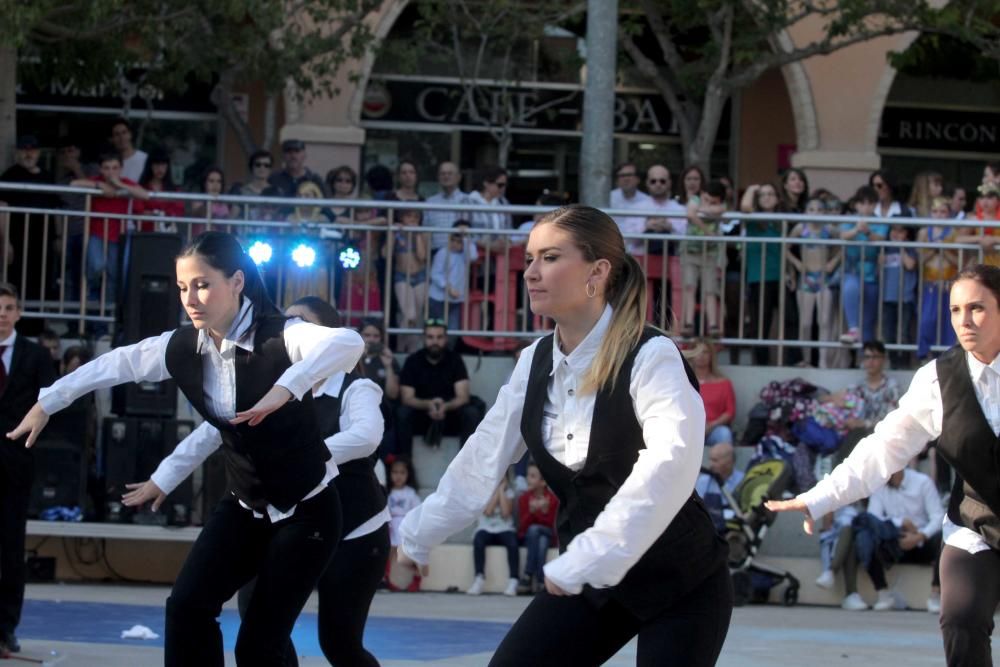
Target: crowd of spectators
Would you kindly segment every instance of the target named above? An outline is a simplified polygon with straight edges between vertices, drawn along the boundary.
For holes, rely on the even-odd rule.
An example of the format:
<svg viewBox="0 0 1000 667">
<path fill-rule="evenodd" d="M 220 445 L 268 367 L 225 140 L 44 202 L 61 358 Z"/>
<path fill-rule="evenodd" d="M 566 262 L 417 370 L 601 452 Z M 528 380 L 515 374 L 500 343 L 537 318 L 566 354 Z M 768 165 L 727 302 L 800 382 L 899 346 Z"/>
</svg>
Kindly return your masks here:
<svg viewBox="0 0 1000 667">
<path fill-rule="evenodd" d="M 646 262 L 655 303 L 650 313 L 668 315 L 660 324 L 682 338 L 701 336 L 770 342 L 751 345 L 754 362 L 846 367 L 851 357 L 830 345 L 839 342 L 851 347 L 878 338 L 891 345 L 916 345 L 916 354 L 893 350 L 892 363 L 899 368 L 928 358 L 931 348 L 954 342 L 946 320 L 948 283 L 962 264 L 976 259 L 974 252 L 947 248 L 955 243 L 980 245 L 986 261 L 1000 263 L 995 230 L 975 223 L 998 220 L 1000 165 L 987 163 L 977 189 L 946 183 L 938 173 L 920 172 L 907 188 L 887 170 L 876 171 L 845 200 L 825 189 L 811 190 L 805 172 L 789 168 L 773 183 L 756 183 L 737 193 L 728 178 L 710 179 L 695 165 L 681 171 L 677 192 L 668 166 L 627 162 L 617 166 L 609 204 L 623 233 L 629 234 L 628 251 Z M 391 303 L 390 324 L 416 332 L 427 317 L 445 320 L 453 331 L 469 324 L 468 312 L 478 303 L 494 304 L 488 294 L 504 285 L 494 269 L 497 257 L 524 243 L 533 222 L 499 211 L 379 209 L 378 201 L 418 202 L 491 207 L 506 205 L 510 176 L 504 168 L 486 165 L 475 174 L 450 161 L 428 166 L 403 157 L 393 172 L 381 165 L 370 166 L 363 179 L 348 165 L 336 167 L 323 176 L 310 168 L 305 142 L 294 138 L 282 141 L 280 157 L 263 150 L 252 153 L 242 178 L 230 179 L 219 167 L 209 166 L 200 175 L 198 190 L 205 194 L 372 201 L 371 206 L 276 205 L 158 199 L 157 194 L 179 191 L 184 175 L 175 172 L 168 153 L 161 148 L 137 149 L 129 122 L 118 118 L 109 127 L 108 150 L 88 164 L 72 140 L 60 141 L 53 175 L 40 166 L 40 143 L 31 135 L 18 138 L 15 164 L 0 175 L 2 181 L 90 186 L 101 191 L 89 199 L 92 213 L 163 215 L 164 223 L 126 224 L 115 218 L 66 219 L 65 272 L 58 271 L 63 225 L 52 225 L 52 254 L 44 248 L 42 225 L 30 215 L 12 214 L 6 255 L 14 276 L 49 259 L 46 272 L 28 271 L 22 288 L 27 299 L 52 297 L 62 286 L 73 299 L 79 294 L 79 275 L 87 276 L 88 299 L 114 301 L 119 280 L 119 245 L 123 231 L 179 231 L 170 220 L 182 216 L 207 220 L 179 230 L 190 234 L 231 220 L 291 222 L 282 232 L 290 239 L 312 234 L 323 223 L 370 224 L 367 230 L 345 230 L 337 241 L 317 242 L 318 262 L 306 272 L 289 260 L 271 286 L 291 301 L 308 293 L 331 299 L 346 313 L 377 316 Z M 83 208 L 82 196 L 6 190 L 0 199 L 12 205 L 42 208 Z M 906 224 L 911 217 L 969 220 L 968 226 Z M 568 202 L 568 196 L 546 191 L 530 202 L 553 207 Z M 475 313 L 479 327 L 510 321 L 502 312 Z M 358 266 L 344 267 L 338 252 L 349 244 L 359 252 Z M 401 352 L 419 348 L 419 336 L 411 333 L 396 343 Z M 782 214 L 826 215 L 827 219 L 802 222 L 781 219 Z M 778 340 L 825 342 L 815 347 L 778 346 Z M 935 247 L 903 249 L 892 241 L 922 241 Z M 773 219 L 738 220 L 738 213 L 768 213 Z M 437 188 L 422 183 L 421 175 L 434 169 Z M 821 243 L 833 239 L 856 242 L 840 247 Z M 378 231 L 392 220 L 393 232 Z M 525 234 L 496 234 L 518 228 Z M 236 231 L 259 232 L 245 225 Z M 419 227 L 438 230 L 425 235 Z"/>
<path fill-rule="evenodd" d="M 698 479 L 697 491 L 726 516 L 722 490 L 733 493 L 744 478 L 734 454 L 741 443 L 787 457 L 800 489 L 842 458 L 899 401 L 900 389 L 884 372 L 930 359 L 934 347 L 953 345 L 947 290 L 962 265 L 979 259 L 976 253 L 952 247 L 959 243 L 979 246 L 987 263 L 1000 264 L 999 231 L 981 224 L 1000 221 L 1000 164 L 988 163 L 976 189 L 946 183 L 938 173 L 921 172 L 907 189 L 887 170 L 875 171 L 845 200 L 826 190 L 810 190 L 806 173 L 789 168 L 774 183 L 757 183 L 738 193 L 727 178 L 710 179 L 694 165 L 680 172 L 677 192 L 668 166 L 625 163 L 617 166 L 609 205 L 633 255 L 663 273 L 650 281 L 653 309 L 674 314 L 665 324 L 682 341 L 705 403 L 708 471 Z M 268 150 L 252 153 L 243 179 L 231 184 L 222 169 L 210 166 L 201 174 L 198 189 L 205 194 L 296 198 L 295 205 L 162 199 L 155 195 L 182 190 L 168 153 L 159 148 L 137 149 L 129 123 L 117 119 L 109 129 L 109 149 L 88 164 L 72 140 L 60 142 L 51 175 L 41 166 L 39 141 L 30 135 L 18 138 L 15 164 L 0 175 L 7 182 L 85 186 L 99 191 L 89 197 L 90 218 L 67 216 L 45 245 L 44 214 L 14 213 L 4 240 L 9 273 L 24 277 L 27 298 L 44 298 L 64 277 L 67 294 L 79 294 L 81 274 L 87 277 L 90 300 L 113 299 L 119 280 L 119 247 L 126 232 L 163 231 L 193 233 L 229 221 L 286 221 L 291 234 L 304 235 L 329 224 L 355 224 L 321 246 L 319 265 L 306 272 L 286 267 L 280 294 L 288 302 L 308 293 L 335 302 L 366 340 L 365 373 L 383 389 L 386 430 L 380 454 L 390 467 L 390 509 L 400 516 L 418 500 L 411 460 L 415 435 L 432 448 L 449 436 L 463 444 L 484 416 L 485 404 L 471 393 L 468 372 L 450 331 L 463 329 L 474 292 L 489 292 L 496 257 L 524 244 L 534 221 L 489 209 L 506 205 L 510 174 L 501 167 L 484 167 L 474 179 L 453 161 L 427 166 L 403 158 L 394 172 L 376 164 L 361 178 L 353 168 L 339 165 L 323 177 L 309 167 L 305 143 L 291 138 L 281 143 L 280 163 Z M 947 471 L 932 470 L 932 479 L 910 469 L 894 477 L 864 505 L 822 519 L 820 587 L 834 587 L 836 572 L 843 573 L 846 609 L 867 608 L 854 583 L 859 566 L 870 574 L 878 591 L 875 610 L 901 606 L 887 585 L 884 568 L 898 562 L 933 562 L 940 545 L 941 494 L 949 489 Z M 474 537 L 476 576 L 469 593 L 482 592 L 485 547 L 494 543 L 508 549 L 508 594 L 540 590 L 545 551 L 554 544 L 554 497 L 527 458 L 497 491 Z M 866 376 L 854 385 L 833 393 L 804 383 L 773 383 L 761 392 L 764 415 L 738 438 L 732 426 L 738 419 L 733 386 L 717 367 L 718 338 L 827 344 L 809 346 L 750 345 L 753 361 L 830 368 L 851 366 L 853 351 Z M 82 195 L 0 190 L 3 203 L 42 210 L 81 210 L 88 202 Z M 385 201 L 484 207 L 479 211 L 389 209 Z M 349 244 L 359 251 L 361 261 L 350 269 L 335 260 L 337 249 Z M 75 349 L 52 361 L 62 373 L 86 357 L 87 350 Z M 129 224 L 99 214 L 162 215 L 164 221 Z M 545 191 L 530 203 L 553 207 L 569 202 L 566 195 Z M 420 175 L 435 168 L 437 193 L 424 198 Z M 381 309 L 391 302 L 390 323 L 411 333 L 388 338 Z M 58 273 L 50 249 L 65 250 L 65 273 Z M 58 352 L 59 340 L 48 333 L 28 331 Z M 313 199 L 357 200 L 355 205 L 326 206 Z M 518 545 L 528 547 L 527 566 L 520 577 Z M 199 219 L 188 231 L 173 220 L 183 217 Z M 787 213 L 824 217 L 805 221 L 781 217 Z M 933 245 L 924 249 L 899 245 L 908 240 Z M 844 247 L 823 243 L 838 239 L 855 242 Z M 915 355 L 892 345 L 916 345 Z M 910 224 L 916 216 L 939 224 Z M 739 218 L 756 212 L 773 218 Z M 37 275 L 28 267 L 47 266 Z"/>
</svg>

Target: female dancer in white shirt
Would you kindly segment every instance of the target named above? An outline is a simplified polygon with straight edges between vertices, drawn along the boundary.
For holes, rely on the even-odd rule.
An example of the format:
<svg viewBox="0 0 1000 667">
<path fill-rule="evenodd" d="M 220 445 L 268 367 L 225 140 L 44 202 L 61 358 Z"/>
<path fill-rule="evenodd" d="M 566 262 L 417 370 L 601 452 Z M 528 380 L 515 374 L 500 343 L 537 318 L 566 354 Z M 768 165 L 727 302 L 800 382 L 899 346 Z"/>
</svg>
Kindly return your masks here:
<svg viewBox="0 0 1000 667">
<path fill-rule="evenodd" d="M 310 389 L 328 377 L 354 368 L 363 350 L 363 340 L 352 330 L 330 329 L 283 317 L 270 301 L 255 265 L 233 236 L 212 231 L 197 237 L 175 262 L 182 303 L 193 325 L 109 351 L 40 392 L 39 401 L 8 438 L 28 434 L 27 446 L 32 446 L 51 415 L 87 392 L 127 382 L 174 380 L 197 411 L 221 433 L 231 495 L 221 501 L 199 535 L 176 581 L 166 605 L 165 662 L 169 667 L 223 666 L 222 636 L 216 620 L 224 603 L 245 583 L 256 575 L 257 589 L 238 636 L 235 652 L 239 665 L 282 665 L 286 645 L 295 620 L 330 559 L 340 537 L 341 513 L 337 491 L 327 486 L 338 470 L 323 442 L 313 409 Z"/>
<path fill-rule="evenodd" d="M 634 637 L 638 636 L 638 665 L 714 665 L 721 649 L 731 616 L 732 592 L 724 543 L 716 536 L 709 515 L 693 491 L 703 455 L 704 412 L 695 377 L 671 340 L 645 325 L 645 278 L 637 262 L 628 253 L 615 222 L 597 209 L 570 205 L 545 216 L 532 229 L 527 247 L 526 283 L 533 312 L 556 320 L 556 331 L 527 348 L 485 419 L 449 467 L 435 492 L 402 522 L 402 558 L 426 565 L 431 548 L 478 517 L 507 468 L 528 449 L 561 502 L 557 522 L 563 553 L 544 567 L 546 591 L 536 596 L 498 648 L 490 665 L 600 665 Z"/>
<path fill-rule="evenodd" d="M 768 502 L 773 511 L 803 511 L 807 517 L 804 527 L 811 534 L 814 519 L 871 494 L 919 453 L 930 440 L 938 439 L 937 450 L 958 473 L 944 526 L 945 543 L 940 558 L 941 598 L 941 625 L 948 666 L 992 666 L 990 635 L 993 629 L 993 614 L 1000 600 L 1000 456 L 1000 322 L 1000 268 L 978 264 L 961 272 L 950 290 L 950 312 L 959 345 L 918 370 L 897 409 L 888 414 L 831 475 L 807 492 L 792 500 Z"/>
<path fill-rule="evenodd" d="M 375 383 L 359 375 L 357 369 L 349 373 L 338 372 L 313 389 L 313 401 L 324 439 L 339 472 L 333 483 L 341 500 L 344 537 L 318 584 L 319 600 L 318 628 L 319 642 L 325 657 L 335 667 L 378 667 L 378 662 L 363 646 L 363 635 L 369 609 L 385 570 L 389 552 L 388 522 L 390 518 L 385 492 L 374 474 L 374 456 L 382 437 L 384 423 L 380 407 L 383 392 Z M 177 446 L 145 483 L 126 485 L 132 490 L 122 498 L 125 506 L 138 506 L 151 501 L 154 512 L 171 492 L 222 444 L 221 433 L 205 421 Z M 286 309 L 286 315 L 325 327 L 338 328 L 342 323 L 340 314 L 327 302 L 314 295 L 298 300 Z M 252 601 L 256 580 L 241 587 L 238 597 L 240 616 L 245 617 Z M 283 667 L 295 667 L 298 663 L 295 647 L 289 643 Z"/>
</svg>

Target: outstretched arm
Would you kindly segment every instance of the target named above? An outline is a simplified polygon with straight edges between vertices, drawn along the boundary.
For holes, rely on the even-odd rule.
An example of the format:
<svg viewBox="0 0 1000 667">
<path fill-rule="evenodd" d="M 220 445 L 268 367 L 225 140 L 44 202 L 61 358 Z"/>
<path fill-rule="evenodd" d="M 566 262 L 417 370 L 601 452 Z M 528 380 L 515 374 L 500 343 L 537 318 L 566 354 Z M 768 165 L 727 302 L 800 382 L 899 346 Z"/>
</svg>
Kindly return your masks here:
<svg viewBox="0 0 1000 667">
<path fill-rule="evenodd" d="M 892 474 L 904 468 L 912 458 L 921 452 L 927 442 L 938 437 L 941 433 L 942 407 L 935 362 L 930 362 L 917 371 L 906 394 L 899 400 L 899 406 L 875 426 L 874 433 L 860 441 L 850 456 L 825 479 L 810 490 L 793 499 L 785 501 L 768 501 L 766 507 L 773 511 L 799 511 L 806 514 L 805 531 L 812 533 L 813 521 L 843 506 L 869 496 L 886 482 Z"/>
<path fill-rule="evenodd" d="M 50 386 L 40 390 L 38 401 L 15 429 L 7 433 L 8 439 L 15 440 L 27 435 L 26 447 L 32 447 L 47 423 L 50 415 L 63 409 L 85 394 L 98 389 L 107 388 L 128 382 L 161 381 L 170 378 L 165 361 L 165 351 L 173 332 L 165 332 L 159 336 L 148 338 L 133 345 L 116 348 L 100 356 L 60 379 Z"/>
<path fill-rule="evenodd" d="M 422 565 L 428 562 L 430 550 L 451 535 L 476 520 L 489 501 L 508 467 L 523 455 L 525 447 L 520 430 L 527 380 L 535 347 L 531 346 L 523 352 L 510 381 L 501 389 L 494 405 L 488 412 L 476 431 L 468 440 L 445 472 L 436 491 L 425 499 L 421 505 L 407 514 L 399 528 L 402 538 L 401 551 L 405 556 Z"/>
<path fill-rule="evenodd" d="M 204 422 L 175 447 L 174 451 L 161 462 L 147 482 L 127 484 L 126 488 L 131 490 L 122 497 L 123 504 L 127 506 L 138 506 L 152 500 L 152 510 L 156 511 L 168 495 L 218 448 L 222 442 L 220 432 L 208 422 Z"/>
</svg>

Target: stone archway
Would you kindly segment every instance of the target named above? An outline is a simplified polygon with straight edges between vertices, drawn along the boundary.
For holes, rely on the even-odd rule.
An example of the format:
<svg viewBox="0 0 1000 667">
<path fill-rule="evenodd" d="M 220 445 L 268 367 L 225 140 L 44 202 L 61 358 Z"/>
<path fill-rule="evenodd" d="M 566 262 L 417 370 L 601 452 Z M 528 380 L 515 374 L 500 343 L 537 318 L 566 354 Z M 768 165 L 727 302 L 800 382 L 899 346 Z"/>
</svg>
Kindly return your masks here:
<svg viewBox="0 0 1000 667">
<path fill-rule="evenodd" d="M 365 94 L 375 61 L 375 56 L 374 52 L 369 52 L 362 61 L 359 70 L 359 77 L 348 107 L 348 121 L 352 126 L 360 127 L 361 117 Z M 376 43 L 380 43 L 386 38 L 404 9 L 408 6 L 410 0 L 393 0 L 380 15 L 374 32 Z"/>
</svg>

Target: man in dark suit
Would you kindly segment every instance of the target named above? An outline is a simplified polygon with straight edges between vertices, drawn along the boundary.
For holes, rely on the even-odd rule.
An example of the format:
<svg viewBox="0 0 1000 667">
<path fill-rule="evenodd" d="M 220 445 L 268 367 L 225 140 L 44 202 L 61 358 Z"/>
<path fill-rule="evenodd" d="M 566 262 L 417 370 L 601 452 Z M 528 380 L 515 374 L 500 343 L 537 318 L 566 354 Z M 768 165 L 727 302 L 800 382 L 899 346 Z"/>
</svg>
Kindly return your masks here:
<svg viewBox="0 0 1000 667">
<path fill-rule="evenodd" d="M 31 453 L 25 446 L 25 437 L 13 442 L 0 435 L 0 655 L 21 650 L 14 632 L 19 622 L 24 598 L 26 572 L 24 554 L 27 512 L 34 469 Z M 39 390 L 53 383 L 56 378 L 49 351 L 17 334 L 14 327 L 21 316 L 17 288 L 0 282 L 0 434 L 5 434 L 15 428 L 37 400 Z"/>
</svg>

